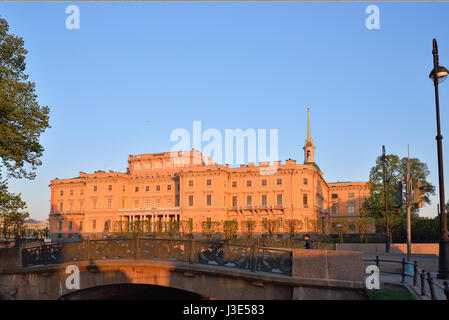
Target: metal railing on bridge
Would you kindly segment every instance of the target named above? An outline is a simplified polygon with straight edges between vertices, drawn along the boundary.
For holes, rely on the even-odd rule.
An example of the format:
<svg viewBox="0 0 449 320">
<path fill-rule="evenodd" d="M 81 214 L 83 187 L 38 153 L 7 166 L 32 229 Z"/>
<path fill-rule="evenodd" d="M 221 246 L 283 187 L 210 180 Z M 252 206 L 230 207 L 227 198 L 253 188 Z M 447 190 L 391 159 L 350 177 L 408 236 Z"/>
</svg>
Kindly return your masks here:
<svg viewBox="0 0 449 320">
<path fill-rule="evenodd" d="M 185 262 L 192 264 L 204 264 L 250 270 L 254 272 L 258 271 L 276 273 L 292 276 L 292 251 L 264 247 L 239 245 L 222 242 L 201 241 L 192 239 L 186 240 L 180 240 L 136 237 L 134 238 L 90 240 L 75 242 L 44 244 L 32 247 L 22 248 L 22 257 L 23 267 L 95 260 L 115 260 L 119 259 L 136 260 L 152 260 Z"/>
<path fill-rule="evenodd" d="M 365 259 L 362 261 L 369 262 L 375 262 L 379 268 L 381 272 L 387 273 L 400 274 L 402 278 L 400 283 L 405 283 L 407 278 L 408 277 L 412 278 L 412 282 L 413 286 L 418 287 L 418 275 L 420 279 L 420 295 L 429 297 L 433 300 L 437 300 L 437 296 L 435 293 L 435 288 L 439 289 L 443 291 L 447 300 L 449 300 L 449 283 L 446 281 L 443 282 L 443 286 L 436 282 L 434 280 L 430 272 L 426 272 L 425 270 L 418 267 L 418 263 L 416 260 L 414 263 L 408 262 L 403 257 L 401 261 L 395 260 L 383 259 L 379 259 L 379 256 L 376 256 L 376 259 Z M 401 264 L 401 272 L 382 271 L 380 268 L 380 262 L 392 263 L 396 263 Z M 406 265 L 413 266 L 413 274 L 406 273 Z M 427 294 L 427 285 L 431 294 Z"/>
</svg>

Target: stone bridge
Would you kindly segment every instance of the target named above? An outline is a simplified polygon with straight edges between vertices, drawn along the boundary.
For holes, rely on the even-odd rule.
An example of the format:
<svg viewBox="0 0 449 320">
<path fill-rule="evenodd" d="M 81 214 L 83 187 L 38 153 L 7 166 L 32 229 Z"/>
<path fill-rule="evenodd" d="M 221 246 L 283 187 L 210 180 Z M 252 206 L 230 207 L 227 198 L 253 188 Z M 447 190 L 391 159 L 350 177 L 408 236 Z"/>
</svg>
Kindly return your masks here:
<svg viewBox="0 0 449 320">
<path fill-rule="evenodd" d="M 106 299 L 111 296 L 104 293 L 121 286 L 127 290 L 134 288 L 129 284 L 138 284 L 166 290 L 140 291 L 148 299 L 168 298 L 246 300 L 281 299 L 285 300 L 308 299 L 365 299 L 362 253 L 356 252 L 294 249 L 290 250 L 252 246 L 233 245 L 225 243 L 190 240 L 180 240 L 145 238 L 129 239 L 90 240 L 81 242 L 61 243 L 23 248 L 8 248 L 0 249 L 0 291 L 7 297 L 17 299 Z M 79 288 L 71 289 L 67 279 L 73 275 L 67 267 L 77 265 L 79 272 Z M 170 288 L 172 293 L 159 295 L 154 292 L 166 292 Z M 95 292 L 104 292 L 95 296 Z"/>
</svg>

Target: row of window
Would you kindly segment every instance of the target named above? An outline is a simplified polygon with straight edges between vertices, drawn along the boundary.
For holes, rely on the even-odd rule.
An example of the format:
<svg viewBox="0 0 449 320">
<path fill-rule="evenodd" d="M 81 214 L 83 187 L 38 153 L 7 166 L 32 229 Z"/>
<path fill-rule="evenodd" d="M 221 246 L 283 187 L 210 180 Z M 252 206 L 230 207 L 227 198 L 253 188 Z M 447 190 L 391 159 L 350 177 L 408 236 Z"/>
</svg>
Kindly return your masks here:
<svg viewBox="0 0 449 320">
<path fill-rule="evenodd" d="M 212 184 L 212 179 L 207 179 L 206 181 L 206 185 L 209 186 L 213 185 Z M 188 182 L 188 186 L 191 187 L 194 185 L 194 181 L 193 180 L 189 180 Z"/>
<path fill-rule="evenodd" d="M 69 231 L 73 231 L 73 221 L 68 221 L 68 229 Z M 79 221 L 78 231 L 82 231 L 83 227 L 83 221 Z M 64 222 L 60 221 L 58 223 L 58 231 L 62 231 L 62 226 L 63 228 L 62 223 Z"/>
<path fill-rule="evenodd" d="M 276 202 L 278 206 L 283 204 L 283 194 L 276 194 Z M 206 206 L 212 206 L 212 195 L 208 194 L 206 197 Z M 267 195 L 263 194 L 261 197 L 261 206 L 267 206 Z M 252 206 L 252 201 L 253 197 L 249 194 L 246 198 L 246 206 Z M 194 206 L 194 196 L 189 194 L 188 200 L 189 206 Z M 238 206 L 238 197 L 233 195 L 232 200 L 232 206 Z M 308 206 L 308 195 L 304 193 L 303 198 L 303 205 Z M 97 209 L 98 200 L 93 198 L 92 203 L 92 208 Z M 112 208 L 112 199 L 107 199 L 107 208 L 110 209 Z M 140 208 L 140 200 L 135 200 L 134 204 L 134 208 Z M 145 208 L 150 210 L 150 200 L 145 200 Z M 84 211 L 84 201 L 80 201 L 79 204 L 80 211 Z M 172 207 L 172 199 L 167 199 L 167 207 Z M 156 199 L 156 208 L 159 208 L 161 204 L 160 199 Z M 64 202 L 60 202 L 60 211 L 63 212 L 64 210 Z M 73 205 L 73 200 L 69 204 L 69 210 L 72 211 L 74 210 Z M 122 208 L 126 208 L 126 201 L 122 198 Z M 176 203 L 177 207 L 180 203 Z"/>
<path fill-rule="evenodd" d="M 155 191 L 159 191 L 161 190 L 161 186 L 160 185 L 156 185 Z M 172 189 L 172 185 L 167 185 L 167 191 L 173 190 Z M 135 186 L 135 192 L 139 192 L 140 189 L 139 186 Z M 145 186 L 145 190 L 146 192 L 150 191 L 150 186 Z M 122 188 L 124 188 L 123 191 L 125 191 L 125 186 Z"/>
<path fill-rule="evenodd" d="M 281 194 L 277 194 L 276 197 L 276 204 L 279 205 L 283 205 L 283 195 Z M 261 194 L 261 205 L 266 207 L 267 203 L 267 195 L 263 194 L 262 196 Z M 252 206 L 252 201 L 253 197 L 251 195 L 247 195 L 249 196 L 246 196 L 246 206 Z M 238 206 L 238 197 L 233 195 L 232 200 L 232 206 L 234 207 Z M 308 204 L 308 195 L 304 193 L 303 198 L 303 205 L 306 207 Z"/>
<path fill-rule="evenodd" d="M 348 193 L 348 198 L 353 198 L 355 197 L 355 193 Z M 331 198 L 333 199 L 337 199 L 338 198 L 338 194 L 331 194 Z"/>
<path fill-rule="evenodd" d="M 281 194 L 277 194 L 276 197 L 276 204 L 279 205 L 283 205 L 283 195 Z M 247 195 L 246 198 L 246 206 L 252 206 L 253 202 L 253 196 L 251 195 Z M 263 194 L 265 195 L 261 195 L 261 205 L 263 206 L 267 206 L 267 195 Z M 211 207 L 212 203 L 212 195 L 206 195 L 206 205 Z M 232 196 L 232 206 L 237 208 L 238 204 L 238 196 Z M 194 197 L 193 195 L 189 195 L 188 200 L 188 205 L 190 206 L 194 206 Z M 303 204 L 306 205 L 308 204 L 308 195 L 304 193 L 303 198 Z"/>
<path fill-rule="evenodd" d="M 276 180 L 276 184 L 278 185 L 282 185 L 283 183 L 281 178 L 277 178 Z M 252 185 L 252 180 L 247 180 L 246 182 L 246 186 L 249 187 L 253 186 Z M 262 179 L 261 182 L 261 186 L 265 186 L 267 185 L 267 181 L 266 179 Z M 238 186 L 238 182 L 236 181 L 232 181 L 232 187 L 236 187 Z M 307 184 L 307 178 L 304 178 L 303 181 L 304 184 Z"/>
<path fill-rule="evenodd" d="M 282 205 L 283 203 L 283 195 L 281 194 L 277 194 L 276 197 L 276 201 L 277 205 Z M 253 198 L 251 195 L 247 195 L 246 198 L 246 206 L 252 206 Z M 261 205 L 263 206 L 267 206 L 267 195 L 261 195 Z M 233 207 L 237 207 L 238 205 L 238 198 L 237 196 L 233 196 L 232 199 L 232 205 Z"/>
<path fill-rule="evenodd" d="M 104 228 L 105 231 L 110 231 L 112 225 L 110 220 L 109 219 L 105 221 Z M 69 231 L 73 231 L 74 229 L 73 221 L 69 220 L 71 221 L 68 221 L 68 229 Z M 96 230 L 97 226 L 97 222 L 96 219 L 92 219 L 92 229 L 95 230 Z M 62 231 L 63 227 L 63 221 L 59 221 L 58 224 L 58 231 Z M 79 221 L 78 230 L 78 231 L 82 231 L 83 229 L 83 221 Z"/>
<path fill-rule="evenodd" d="M 347 202 L 346 207 L 346 213 L 352 214 L 355 213 L 355 203 L 353 202 Z M 339 213 L 338 210 L 339 206 L 338 203 L 334 203 L 331 207 L 331 212 L 332 214 L 336 214 Z"/>
<path fill-rule="evenodd" d="M 95 185 L 93 187 L 93 192 L 97 192 L 98 191 L 98 187 L 99 186 Z M 161 186 L 159 185 L 156 186 L 156 191 L 160 191 L 161 190 Z M 167 189 L 168 191 L 172 190 L 172 185 L 167 185 Z M 145 190 L 146 192 L 150 191 L 150 186 L 145 186 Z M 69 191 L 69 193 L 72 197 L 74 195 L 74 191 L 73 189 Z M 135 188 L 135 192 L 139 192 L 140 188 L 141 187 L 137 186 Z M 112 185 L 108 185 L 108 191 L 112 191 Z M 80 189 L 80 195 L 83 195 L 84 193 L 84 189 Z M 60 190 L 60 196 L 63 196 L 64 194 L 64 190 Z M 124 185 L 123 187 L 123 192 L 127 191 L 126 190 L 126 188 Z"/>
<path fill-rule="evenodd" d="M 98 209 L 98 200 L 93 198 L 92 203 L 92 209 Z M 110 209 L 113 207 L 113 200 L 108 198 L 107 203 L 107 208 Z M 73 201 L 69 201 L 69 211 L 74 211 L 74 206 Z M 84 201 L 80 201 L 79 204 L 79 211 L 83 211 L 84 209 Z M 60 202 L 59 205 L 59 211 L 62 212 L 64 211 L 64 202 Z M 139 200 L 135 200 L 134 204 L 134 208 L 140 208 L 140 202 Z M 150 200 L 145 200 L 145 207 L 146 209 L 150 209 Z M 158 208 L 162 205 L 160 199 L 156 199 L 156 208 Z M 167 202 L 167 207 L 172 207 L 172 199 L 168 199 Z M 123 198 L 122 203 L 122 208 L 126 208 L 126 202 Z M 176 201 L 176 206 L 178 206 L 179 201 Z"/>
<path fill-rule="evenodd" d="M 134 208 L 140 208 L 140 202 L 139 200 L 135 200 L 134 204 Z M 145 207 L 146 209 L 150 209 L 150 200 L 145 200 Z M 161 206 L 161 201 L 160 199 L 156 199 L 156 208 L 160 208 Z M 172 207 L 172 199 L 167 199 L 167 207 L 170 208 Z M 122 200 L 122 207 L 125 208 L 126 204 L 125 200 Z M 178 205 L 177 202 L 176 205 Z"/>
<path fill-rule="evenodd" d="M 69 193 L 72 197 L 74 195 L 74 191 L 72 188 L 69 192 Z M 84 195 L 84 189 L 80 189 L 80 193 L 78 194 L 83 195 Z M 60 196 L 63 196 L 64 194 L 64 190 L 60 190 Z"/>
<path fill-rule="evenodd" d="M 252 185 L 252 180 L 247 180 L 246 182 L 246 186 L 249 187 L 253 186 Z M 268 185 L 267 184 L 267 180 L 266 179 L 262 179 L 261 181 L 261 185 L 264 186 Z M 209 186 L 212 185 L 212 181 L 211 179 L 207 179 L 205 184 Z M 282 185 L 282 180 L 281 178 L 277 178 L 276 183 L 278 185 Z M 194 186 L 194 182 L 193 180 L 189 180 L 188 185 L 190 187 Z M 232 187 L 237 187 L 238 185 L 237 181 L 232 181 Z M 308 184 L 308 179 L 306 178 L 303 179 L 303 184 Z"/>
<path fill-rule="evenodd" d="M 207 178 L 206 183 L 207 187 L 212 185 L 212 179 L 208 179 Z M 261 185 L 263 186 L 267 186 L 267 182 L 266 178 L 261 180 Z M 279 178 L 275 181 L 277 185 L 282 185 L 282 180 L 283 179 Z M 247 180 L 246 183 L 247 187 L 251 187 L 252 185 L 252 180 Z M 194 181 L 189 179 L 188 184 L 190 187 L 194 186 Z M 99 186 L 95 185 L 93 187 L 93 191 L 96 192 L 98 191 L 98 187 Z M 232 187 L 237 187 L 237 181 L 233 181 L 232 183 Z M 308 180 L 309 179 L 305 178 L 303 180 L 303 184 L 308 184 Z M 156 187 L 156 191 L 160 191 L 162 186 L 158 185 Z M 135 186 L 135 192 L 139 192 L 140 188 L 139 186 Z M 145 190 L 146 192 L 150 191 L 150 186 L 145 186 Z M 167 185 L 167 191 L 170 191 L 172 187 L 171 185 Z M 108 185 L 108 191 L 112 191 L 112 185 Z M 84 195 L 84 190 L 80 188 L 80 195 Z M 337 194 L 333 194 L 331 198 L 337 198 L 338 196 Z M 63 196 L 64 194 L 64 190 L 60 190 L 60 195 Z M 73 196 L 74 194 L 74 190 L 70 190 L 70 195 Z M 123 187 L 123 192 L 127 191 L 125 186 L 123 186 Z M 179 185 L 178 188 L 179 190 Z"/>
<path fill-rule="evenodd" d="M 84 209 L 84 201 L 80 201 L 79 204 L 79 211 L 83 211 Z M 64 207 L 64 202 L 60 202 L 59 205 L 59 211 L 62 212 L 63 212 L 65 208 Z M 69 204 L 69 211 L 74 211 L 74 208 L 73 201 L 70 201 Z M 96 203 L 95 201 L 95 205 L 96 207 Z"/>
</svg>

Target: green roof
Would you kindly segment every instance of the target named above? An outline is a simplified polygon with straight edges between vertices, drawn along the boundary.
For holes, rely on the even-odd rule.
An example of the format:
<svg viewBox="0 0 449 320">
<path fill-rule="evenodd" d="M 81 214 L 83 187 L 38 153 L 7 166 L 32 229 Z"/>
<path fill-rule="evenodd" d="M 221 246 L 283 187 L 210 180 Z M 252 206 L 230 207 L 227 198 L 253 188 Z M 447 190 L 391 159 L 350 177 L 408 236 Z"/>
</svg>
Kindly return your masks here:
<svg viewBox="0 0 449 320">
<path fill-rule="evenodd" d="M 304 164 L 308 165 L 312 165 L 320 172 L 322 172 L 319 166 L 314 162 L 305 162 Z"/>
</svg>

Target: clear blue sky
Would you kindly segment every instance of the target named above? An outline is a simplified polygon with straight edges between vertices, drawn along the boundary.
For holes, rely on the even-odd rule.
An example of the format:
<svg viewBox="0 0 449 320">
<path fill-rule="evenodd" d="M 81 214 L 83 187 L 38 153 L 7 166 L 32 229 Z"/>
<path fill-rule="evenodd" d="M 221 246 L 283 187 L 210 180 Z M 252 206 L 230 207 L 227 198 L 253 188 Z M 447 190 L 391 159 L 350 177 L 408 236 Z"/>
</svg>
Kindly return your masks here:
<svg viewBox="0 0 449 320">
<path fill-rule="evenodd" d="M 384 143 L 388 152 L 406 156 L 409 143 L 412 155 L 427 163 L 431 172 L 430 181 L 437 186 L 436 134 L 433 84 L 427 77 L 432 67 L 431 41 L 434 36 L 439 40 L 440 63 L 449 67 L 449 3 L 347 3 L 193 2 L 156 3 L 152 2 L 76 3 L 80 9 L 80 30 L 68 30 L 65 26 L 67 3 L 2 3 L 0 7 L 0 15 L 8 21 L 11 32 L 22 37 L 28 50 L 27 72 L 36 84 L 40 103 L 51 108 L 51 127 L 41 138 L 45 152 L 35 180 L 10 181 L 11 192 L 22 192 L 33 218 L 43 219 L 49 216 L 50 179 L 76 177 L 79 171 L 112 170 L 125 171 L 129 154 L 169 151 L 174 143 L 169 140 L 170 131 L 177 128 L 192 130 L 192 120 L 201 120 L 203 129 L 216 128 L 224 132 L 224 128 L 279 128 L 279 159 L 303 159 L 302 147 L 306 133 L 306 105 L 310 103 L 313 138 L 316 146 L 316 159 L 327 181 L 365 181 Z M 441 116 L 446 177 L 449 177 L 449 81 L 440 85 Z M 367 30 L 365 8 L 370 4 L 380 7 L 380 30 Z M 422 215 L 435 216 L 437 197 L 433 197 L 433 204 L 422 209 Z"/>
</svg>

